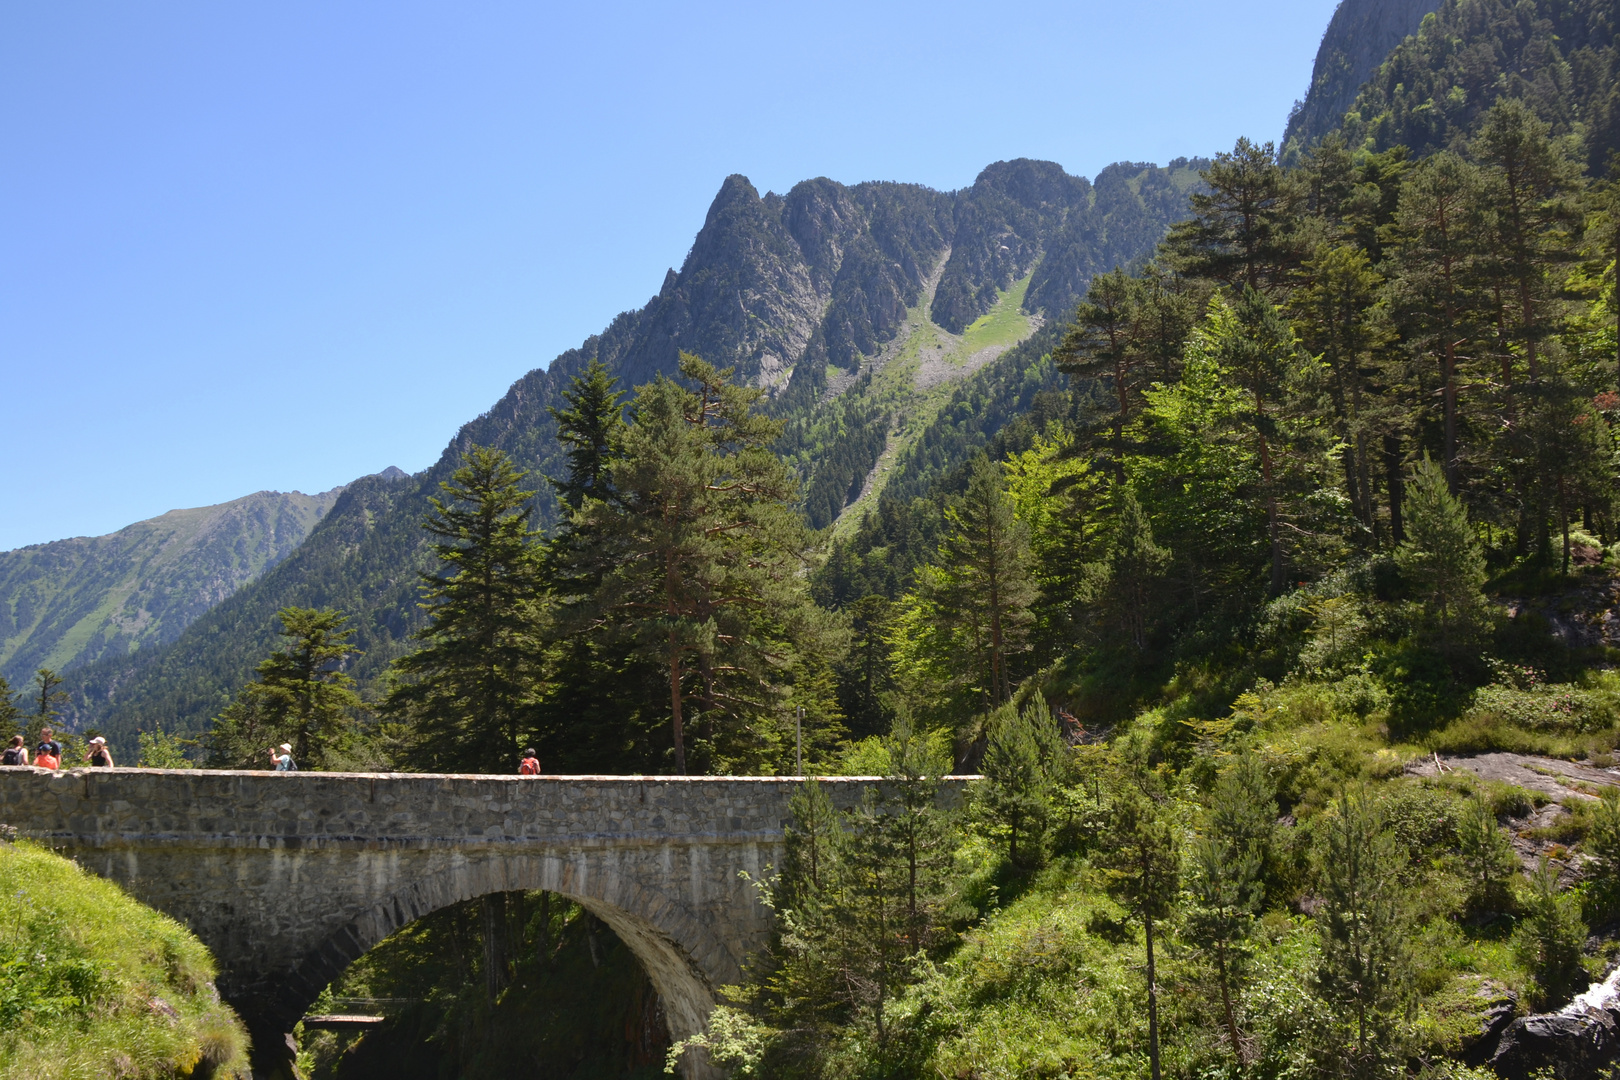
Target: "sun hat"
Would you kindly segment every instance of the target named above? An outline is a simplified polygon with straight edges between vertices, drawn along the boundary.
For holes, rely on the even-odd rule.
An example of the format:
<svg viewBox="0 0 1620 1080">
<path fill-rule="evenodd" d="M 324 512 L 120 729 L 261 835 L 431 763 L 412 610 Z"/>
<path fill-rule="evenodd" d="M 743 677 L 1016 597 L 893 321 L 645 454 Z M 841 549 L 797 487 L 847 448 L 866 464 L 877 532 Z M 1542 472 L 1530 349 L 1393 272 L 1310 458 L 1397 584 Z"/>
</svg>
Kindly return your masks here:
<svg viewBox="0 0 1620 1080">
<path fill-rule="evenodd" d="M 98 736 L 90 740 L 92 744 L 105 744 L 106 740 L 102 737 Z"/>
<path fill-rule="evenodd" d="M 280 749 L 281 749 L 290 753 L 292 748 L 289 744 L 284 743 L 280 745 Z"/>
</svg>

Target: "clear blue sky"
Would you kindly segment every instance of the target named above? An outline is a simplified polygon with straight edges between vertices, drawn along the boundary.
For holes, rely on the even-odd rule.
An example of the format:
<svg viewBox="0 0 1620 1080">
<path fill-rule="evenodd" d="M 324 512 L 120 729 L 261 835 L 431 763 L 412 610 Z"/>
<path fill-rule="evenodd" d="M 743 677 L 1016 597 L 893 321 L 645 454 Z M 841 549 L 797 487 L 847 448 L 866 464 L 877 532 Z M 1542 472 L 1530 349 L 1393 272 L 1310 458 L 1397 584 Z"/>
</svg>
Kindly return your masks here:
<svg viewBox="0 0 1620 1080">
<path fill-rule="evenodd" d="M 0 548 L 107 531 L 172 508 L 211 504 L 261 489 L 319 491 L 392 464 L 413 472 L 432 462 L 459 425 L 492 405 L 512 381 L 648 299 L 683 257 L 722 178 L 737 171 L 778 192 L 805 178 L 916 180 L 947 190 L 969 184 L 987 162 L 1021 156 L 1051 159 L 1087 177 L 1115 159 L 1163 161 L 1230 148 L 1239 135 L 1274 140 L 1304 87 L 1334 0 L 963 3 L 676 4 L 184 2 L 106 4 L 56 0 L 0 6 Z"/>
</svg>

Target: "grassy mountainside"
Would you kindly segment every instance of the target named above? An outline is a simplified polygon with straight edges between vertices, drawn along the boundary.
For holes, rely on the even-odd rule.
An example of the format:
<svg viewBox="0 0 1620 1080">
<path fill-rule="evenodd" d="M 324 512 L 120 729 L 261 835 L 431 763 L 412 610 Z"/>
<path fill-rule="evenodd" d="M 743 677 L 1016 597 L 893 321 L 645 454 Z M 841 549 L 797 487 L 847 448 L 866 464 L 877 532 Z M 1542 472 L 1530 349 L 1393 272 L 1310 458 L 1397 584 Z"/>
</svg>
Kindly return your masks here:
<svg viewBox="0 0 1620 1080">
<path fill-rule="evenodd" d="M 70 678 L 70 719 L 101 727 L 119 744 L 143 726 L 198 732 L 271 647 L 275 611 L 288 604 L 337 606 L 353 614 L 361 656 L 352 669 L 364 689 L 375 684 L 419 622 L 417 578 L 427 559 L 420 528 L 432 496 L 471 443 L 498 446 L 531 472 L 540 522 L 555 521 L 555 501 L 542 479 L 564 468 L 548 407 L 558 406 L 569 378 L 598 358 L 629 387 L 673 370 L 680 350 L 692 351 L 774 391 L 773 410 L 791 422 L 782 450 L 799 467 L 807 495 L 815 492 L 823 468 L 838 482 L 821 481 L 821 525 L 837 517 L 889 445 L 889 430 L 924 431 L 953 386 L 1041 321 L 1066 319 L 1092 272 L 1143 258 L 1184 209 L 1199 163 L 1182 160 L 1165 169 L 1131 163 L 1110 168 L 1093 184 L 1050 163 L 1018 160 L 990 166 L 968 190 L 941 193 L 918 185 L 805 180 L 785 195 L 761 194 L 740 175 L 726 179 L 685 262 L 643 309 L 619 315 L 605 331 L 520 379 L 487 413 L 463 427 L 437 464 L 412 478 L 365 478 L 349 488 L 296 552 L 193 624 L 168 646 L 99 659 Z"/>
<path fill-rule="evenodd" d="M 45 1080 L 91 1077 L 162 1080 L 198 1075 L 247 1076 L 247 1035 L 230 1008 L 220 1002 L 213 985 L 214 963 L 206 948 L 179 923 L 136 902 L 112 884 L 88 874 L 71 861 L 32 846 L 4 844 L 0 846 L 0 908 L 6 931 L 0 946 L 0 1075 Z"/>
<path fill-rule="evenodd" d="M 0 553 L 0 673 L 17 686 L 41 666 L 63 671 L 104 656 L 121 656 L 143 646 L 171 643 L 196 618 L 290 554 L 332 506 L 341 488 L 316 495 L 265 491 L 214 506 L 176 510 L 100 537 L 68 539 Z"/>
<path fill-rule="evenodd" d="M 1290 150 L 1301 150 L 1338 126 L 1368 79 L 1403 40 L 1417 31 L 1425 15 L 1440 7 L 1439 0 L 1342 0 L 1323 36 L 1313 67 L 1311 83 L 1305 98 L 1296 105 L 1288 120 L 1282 144 Z"/>
</svg>

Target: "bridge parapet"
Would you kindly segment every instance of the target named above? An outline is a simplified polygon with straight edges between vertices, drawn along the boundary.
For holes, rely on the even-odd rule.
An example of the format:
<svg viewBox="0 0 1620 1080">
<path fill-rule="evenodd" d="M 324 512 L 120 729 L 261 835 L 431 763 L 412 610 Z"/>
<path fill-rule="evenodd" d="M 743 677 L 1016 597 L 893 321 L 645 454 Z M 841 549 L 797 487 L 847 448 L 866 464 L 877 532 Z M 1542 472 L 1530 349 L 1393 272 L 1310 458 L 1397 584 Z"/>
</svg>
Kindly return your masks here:
<svg viewBox="0 0 1620 1080">
<path fill-rule="evenodd" d="M 757 878 L 778 861 L 791 798 L 802 780 L 788 777 L 512 776 L 115 769 L 47 770 L 0 768 L 0 821 L 76 857 L 85 867 L 126 887 L 132 895 L 190 925 L 221 962 L 220 992 L 245 1017 L 258 1045 L 280 1042 L 315 996 L 354 960 L 393 931 L 440 907 L 491 892 L 542 889 L 570 896 L 602 919 L 636 952 L 663 1001 L 672 1033 L 680 1037 L 700 1032 L 714 1003 L 713 988 L 739 979 L 745 956 L 767 939 L 770 915 L 741 873 Z M 827 778 L 824 783 L 835 806 L 852 807 L 878 778 Z M 951 777 L 943 797 L 955 799 L 969 777 Z"/>
</svg>

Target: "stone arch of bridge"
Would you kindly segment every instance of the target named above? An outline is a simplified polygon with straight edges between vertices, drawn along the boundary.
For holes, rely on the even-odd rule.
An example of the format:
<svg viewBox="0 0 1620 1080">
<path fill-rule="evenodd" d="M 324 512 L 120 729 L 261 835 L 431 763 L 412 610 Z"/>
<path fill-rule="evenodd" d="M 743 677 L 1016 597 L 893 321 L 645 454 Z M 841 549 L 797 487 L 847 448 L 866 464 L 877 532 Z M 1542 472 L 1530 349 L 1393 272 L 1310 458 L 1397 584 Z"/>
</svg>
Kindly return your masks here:
<svg viewBox="0 0 1620 1080">
<path fill-rule="evenodd" d="M 441 908 L 497 892 L 545 890 L 574 900 L 609 926 L 637 957 L 660 996 L 671 1033 L 677 1040 L 703 1031 L 716 1000 L 710 973 L 735 968 L 737 961 L 691 911 L 626 874 L 594 864 L 588 857 L 496 855 L 467 859 L 451 868 L 405 881 L 385 899 L 362 911 L 305 955 L 282 985 L 276 1005 L 289 1028 L 325 988 L 358 958 L 399 929 Z"/>
</svg>

